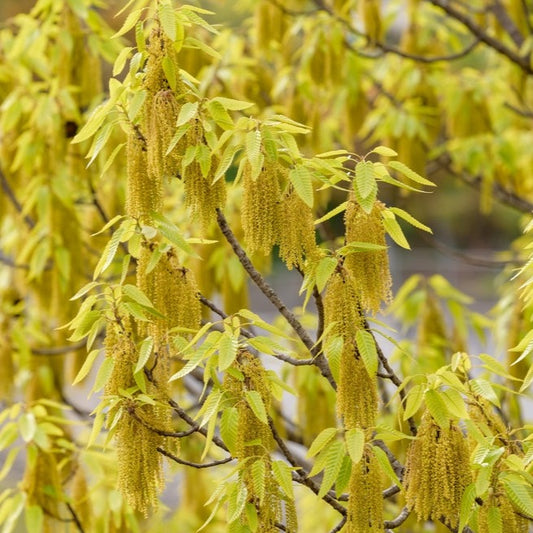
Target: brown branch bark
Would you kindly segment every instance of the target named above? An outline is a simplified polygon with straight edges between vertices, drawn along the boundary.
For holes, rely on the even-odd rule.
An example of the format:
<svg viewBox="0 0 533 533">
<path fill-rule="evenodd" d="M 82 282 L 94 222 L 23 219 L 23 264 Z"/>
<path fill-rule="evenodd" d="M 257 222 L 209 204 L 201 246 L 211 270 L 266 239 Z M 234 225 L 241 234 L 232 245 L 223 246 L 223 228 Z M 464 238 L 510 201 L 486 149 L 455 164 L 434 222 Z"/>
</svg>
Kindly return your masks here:
<svg viewBox="0 0 533 533">
<path fill-rule="evenodd" d="M 439 8 L 449 16 L 459 22 L 468 29 L 471 34 L 491 48 L 499 54 L 504 56 L 523 70 L 526 74 L 533 74 L 533 70 L 528 56 L 522 56 L 512 49 L 507 46 L 501 41 L 493 37 L 487 33 L 468 16 L 453 6 L 449 0 L 427 0 L 433 5 Z"/>
<path fill-rule="evenodd" d="M 187 461 L 176 456 L 170 452 L 166 450 L 161 447 L 157 447 L 156 450 L 163 455 L 175 462 L 182 465 L 187 466 L 198 469 L 202 469 L 214 467 L 225 464 L 230 462 L 235 459 L 231 456 L 224 459 L 220 460 L 213 461 L 209 463 L 198 463 Z"/>
<path fill-rule="evenodd" d="M 236 255 L 251 279 L 272 304 L 276 307 L 280 314 L 284 317 L 305 346 L 314 357 L 314 364 L 336 391 L 336 384 L 326 359 L 324 355 L 319 353 L 312 339 L 302 325 L 291 311 L 286 306 L 275 291 L 255 268 L 245 252 L 238 242 L 221 210 L 217 208 L 217 221 L 220 229 Z"/>
</svg>

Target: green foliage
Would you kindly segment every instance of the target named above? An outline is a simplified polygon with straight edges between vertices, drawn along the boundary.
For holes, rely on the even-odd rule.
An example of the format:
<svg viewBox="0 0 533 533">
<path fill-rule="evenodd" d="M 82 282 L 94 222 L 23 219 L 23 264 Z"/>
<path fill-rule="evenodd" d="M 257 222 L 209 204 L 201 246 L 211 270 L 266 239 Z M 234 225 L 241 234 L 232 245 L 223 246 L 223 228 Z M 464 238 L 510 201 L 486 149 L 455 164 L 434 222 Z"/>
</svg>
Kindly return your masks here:
<svg viewBox="0 0 533 533">
<path fill-rule="evenodd" d="M 426 533 L 442 526 L 467 533 L 524 533 L 533 519 L 533 440 L 527 410 L 533 377 L 532 272 L 531 42 L 533 14 L 526 2 L 507 0 L 494 6 L 435 0 L 308 0 L 181 3 L 173 0 L 130 0 L 114 20 L 102 0 L 38 0 L 29 14 L 19 14 L 0 27 L 0 373 L 1 531 L 117 531 L 302 532 L 319 530 L 370 533 L 386 530 Z M 455 179 L 480 189 L 480 211 L 489 215 L 495 203 L 506 203 L 521 212 L 525 232 L 494 263 L 499 301 L 491 318 L 479 313 L 475 302 L 440 274 L 414 274 L 390 297 L 389 253 L 414 247 L 420 234 L 435 242 L 426 214 L 445 211 L 433 193 Z M 269 285 L 270 269 L 283 270 L 283 262 L 301 288 L 299 305 L 289 308 L 289 295 Z M 274 318 L 248 297 L 252 283 L 279 314 Z M 158 508 L 165 481 L 178 476 L 181 494 L 165 493 L 166 509 Z M 87 413 L 82 404 L 88 390 L 95 410 Z M 457 443 L 451 451 L 441 442 Z"/>
</svg>

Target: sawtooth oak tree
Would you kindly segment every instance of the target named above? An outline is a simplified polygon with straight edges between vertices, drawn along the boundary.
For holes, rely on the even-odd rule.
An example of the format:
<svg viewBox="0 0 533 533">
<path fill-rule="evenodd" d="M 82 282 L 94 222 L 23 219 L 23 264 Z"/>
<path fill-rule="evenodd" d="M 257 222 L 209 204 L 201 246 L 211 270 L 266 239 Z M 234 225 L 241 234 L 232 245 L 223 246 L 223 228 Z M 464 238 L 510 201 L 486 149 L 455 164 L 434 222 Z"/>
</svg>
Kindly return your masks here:
<svg viewBox="0 0 533 533">
<path fill-rule="evenodd" d="M 5 21 L 0 29 L 0 295 L 0 479 L 0 525 L 2 532 L 205 532 L 254 533 L 338 532 L 349 533 L 413 532 L 527 533 L 533 514 L 533 443 L 526 406 L 531 407 L 533 278 L 531 211 L 533 207 L 533 6 L 527 0 L 247 0 L 184 4 L 171 0 L 132 0 L 120 6 L 118 32 L 107 25 L 105 0 L 38 0 L 30 12 Z M 389 267 L 389 247 L 409 248 L 407 237 L 432 231 L 409 212 L 419 204 L 444 217 L 446 208 L 428 193 L 453 181 L 480 190 L 480 211 L 487 216 L 502 202 L 517 210 L 523 235 L 487 264 L 497 268 L 499 300 L 491 317 L 474 312 L 471 300 L 440 275 L 415 275 L 393 292 Z M 265 277 L 272 265 L 288 269 L 289 286 L 277 291 Z M 252 286 L 271 311 L 250 310 L 248 291 Z M 470 350 L 473 336 L 491 339 L 485 354 Z M 82 403 L 90 393 L 92 414 Z M 402 327 L 391 331 L 391 317 Z"/>
</svg>

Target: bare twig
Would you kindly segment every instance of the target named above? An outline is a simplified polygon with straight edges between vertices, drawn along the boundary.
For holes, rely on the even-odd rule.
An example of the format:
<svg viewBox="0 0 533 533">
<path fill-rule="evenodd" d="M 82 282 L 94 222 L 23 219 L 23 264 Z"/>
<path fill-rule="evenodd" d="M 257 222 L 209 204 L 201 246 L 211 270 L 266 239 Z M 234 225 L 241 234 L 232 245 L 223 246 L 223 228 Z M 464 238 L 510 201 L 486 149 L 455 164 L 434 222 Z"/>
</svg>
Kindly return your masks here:
<svg viewBox="0 0 533 533">
<path fill-rule="evenodd" d="M 217 208 L 217 221 L 220 229 L 241 263 L 254 283 L 287 321 L 302 342 L 315 358 L 314 365 L 318 367 L 321 373 L 328 381 L 335 390 L 336 384 L 326 359 L 323 354 L 318 353 L 312 339 L 293 313 L 286 306 L 275 291 L 255 268 L 245 252 L 238 242 L 221 210 Z"/>
<path fill-rule="evenodd" d="M 78 516 L 71 504 L 69 502 L 65 502 L 66 505 L 72 517 L 72 520 L 80 533 L 84 533 L 84 529 Z"/>
<path fill-rule="evenodd" d="M 185 431 L 175 432 L 164 430 L 157 428 L 149 424 L 138 415 L 133 405 L 130 405 L 127 410 L 129 415 L 142 425 L 151 431 L 161 436 L 176 438 L 184 438 L 198 431 L 194 426 L 190 429 Z"/>
<path fill-rule="evenodd" d="M 22 206 L 16 197 L 4 173 L 0 170 L 0 180 L 3 190 L 7 196 L 13 206 L 19 214 L 22 214 L 23 210 Z M 35 223 L 32 218 L 28 215 L 24 215 L 23 218 L 27 226 L 31 229 L 35 228 Z"/>
<path fill-rule="evenodd" d="M 307 476 L 307 473 L 301 464 L 296 459 L 288 448 L 286 444 L 277 431 L 274 425 L 272 418 L 268 417 L 269 426 L 273 437 L 281 451 L 291 466 L 296 468 L 299 470 L 293 471 L 293 479 L 297 482 L 308 487 L 313 492 L 317 494 L 321 491 L 318 486 L 312 479 Z M 344 506 L 343 506 L 334 498 L 330 494 L 326 494 L 321 498 L 338 512 L 344 516 L 346 516 L 347 512 Z"/>
<path fill-rule="evenodd" d="M 184 409 L 180 407 L 178 403 L 172 399 L 168 399 L 167 402 L 178 415 L 181 419 L 185 421 L 194 431 L 199 433 L 206 437 L 207 437 L 207 428 L 201 427 L 188 415 Z M 229 453 L 229 450 L 220 437 L 215 434 L 212 438 L 212 442 L 217 446 L 225 451 Z"/>
<path fill-rule="evenodd" d="M 526 74 L 533 74 L 533 70 L 528 56 L 522 56 L 507 46 L 501 41 L 488 34 L 483 28 L 478 25 L 468 16 L 453 6 L 449 0 L 427 0 L 432 4 L 442 10 L 448 15 L 463 25 L 469 30 L 471 34 L 501 55 L 506 57 L 521 68 Z"/>
<path fill-rule="evenodd" d="M 533 212 L 533 203 L 517 195 L 513 192 L 505 189 L 498 183 L 493 183 L 492 188 L 492 193 L 495 199 L 502 203 L 519 211 L 525 213 L 529 213 Z M 481 176 L 470 176 L 467 172 L 461 171 L 455 171 L 452 167 L 452 163 L 449 155 L 444 155 L 434 160 L 439 166 L 460 179 L 465 183 L 479 191 L 483 180 Z"/>
<path fill-rule="evenodd" d="M 342 520 L 340 521 L 338 525 L 333 528 L 330 532 L 331 533 L 336 533 L 341 531 L 346 523 L 347 519 L 347 516 L 343 516 Z"/>
<path fill-rule="evenodd" d="M 389 521 L 385 521 L 384 524 L 384 528 L 391 529 L 397 528 L 398 527 L 406 521 L 410 514 L 410 510 L 406 507 L 404 507 L 398 516 L 394 519 Z"/>
<path fill-rule="evenodd" d="M 157 451 L 168 458 L 177 463 L 182 465 L 187 466 L 198 469 L 202 469 L 209 468 L 221 465 L 226 464 L 235 459 L 231 456 L 223 459 L 214 461 L 207 463 L 198 463 L 187 461 L 176 456 L 170 452 L 166 450 L 161 447 L 156 447 Z"/>
</svg>

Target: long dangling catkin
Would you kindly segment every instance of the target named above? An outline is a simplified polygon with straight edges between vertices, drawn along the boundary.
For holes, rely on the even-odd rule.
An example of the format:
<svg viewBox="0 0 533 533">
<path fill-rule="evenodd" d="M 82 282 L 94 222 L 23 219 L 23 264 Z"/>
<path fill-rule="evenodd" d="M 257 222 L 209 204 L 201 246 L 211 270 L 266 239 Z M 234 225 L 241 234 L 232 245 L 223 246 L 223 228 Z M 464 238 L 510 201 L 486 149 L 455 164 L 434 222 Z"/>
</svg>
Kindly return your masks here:
<svg viewBox="0 0 533 533">
<path fill-rule="evenodd" d="M 294 266 L 303 267 L 304 257 L 311 258 L 318 253 L 316 244 L 313 214 L 311 208 L 301 199 L 291 185 L 283 196 L 280 211 L 283 228 L 279 233 L 279 255 L 290 271 Z"/>
<path fill-rule="evenodd" d="M 85 473 L 79 464 L 78 464 L 71 482 L 71 491 L 72 505 L 80 522 L 84 529 L 84 531 L 90 531 L 92 520 L 92 512 L 90 500 L 90 494 Z"/>
<path fill-rule="evenodd" d="M 264 167 L 258 177 L 254 180 L 252 176 L 252 169 L 250 164 L 245 164 L 243 172 L 243 193 L 241 214 L 245 240 L 250 253 L 260 252 L 266 255 L 270 254 L 273 246 L 279 242 L 280 232 L 286 230 L 282 222 L 280 206 L 281 196 L 278 169 L 278 163 L 265 161 Z"/>
<path fill-rule="evenodd" d="M 238 413 L 238 420 L 237 437 L 234 456 L 245 466 L 241 471 L 243 481 L 248 490 L 249 501 L 255 506 L 259 523 L 257 532 L 270 533 L 276 531 L 276 522 L 283 522 L 283 510 L 282 501 L 284 501 L 287 518 L 287 532 L 296 533 L 296 516 L 294 510 L 294 502 L 283 499 L 278 485 L 274 478 L 271 468 L 272 463 L 269 451 L 273 444 L 273 439 L 269 425 L 259 420 L 244 397 L 247 391 L 254 391 L 259 393 L 268 414 L 270 408 L 271 396 L 267 380 L 267 374 L 260 360 L 248 352 L 244 351 L 239 354 L 238 359 L 234 364 L 234 368 L 242 373 L 243 379 L 238 379 L 231 374 L 227 373 L 224 380 L 224 387 L 230 399 L 236 406 Z M 264 477 L 258 480 L 254 474 L 255 467 L 264 470 Z"/>
<path fill-rule="evenodd" d="M 156 212 L 160 210 L 161 204 L 161 180 L 158 176 L 148 175 L 147 155 L 145 141 L 140 137 L 138 132 L 134 131 L 129 134 L 127 145 L 127 180 L 126 213 L 130 216 L 145 222 L 149 222 L 152 216 L 152 212 Z"/>
<path fill-rule="evenodd" d="M 424 412 L 417 436 L 408 449 L 406 463 L 404 481 L 406 492 L 406 499 L 408 507 L 414 510 L 420 520 L 442 520 L 452 528 L 457 528 L 462 496 L 465 488 L 472 480 L 467 442 L 460 429 L 452 420 L 449 427 L 441 428 L 435 421 L 428 412 Z"/>
<path fill-rule="evenodd" d="M 387 250 L 383 250 L 355 252 L 348 255 L 345 260 L 346 267 L 351 271 L 354 277 L 359 299 L 363 309 L 372 313 L 379 311 L 381 302 L 390 303 L 392 296 L 391 289 L 392 285 Z M 381 211 L 384 206 L 381 202 L 376 202 L 371 212 L 367 214 L 354 199 L 352 195 L 348 203 L 345 214 L 346 239 L 347 243 L 354 242 L 363 242 L 386 246 L 385 232 L 381 216 Z"/>
<path fill-rule="evenodd" d="M 155 94 L 149 116 L 147 118 L 150 124 L 147 135 L 147 157 L 148 171 L 152 179 L 155 177 L 161 178 L 176 177 L 179 173 L 181 162 L 181 155 L 175 147 L 168 155 L 166 153 L 169 147 L 175 132 L 175 126 L 181 106 L 172 90 L 162 90 Z"/>
<path fill-rule="evenodd" d="M 55 455 L 44 451 L 34 446 L 29 450 L 28 459 L 21 486 L 22 490 L 26 493 L 26 501 L 27 505 L 38 505 L 45 511 L 42 533 L 52 533 L 57 530 L 58 523 L 55 518 L 59 516 L 59 504 L 62 492 L 62 487 L 59 474 L 60 470 Z"/>
<path fill-rule="evenodd" d="M 350 272 L 340 266 L 327 283 L 324 302 L 325 327 L 330 329 L 329 335 L 341 336 L 343 340 L 343 347 L 340 360 L 337 399 L 337 414 L 343 418 L 345 429 L 360 427 L 365 428 L 374 426 L 376 421 L 378 403 L 377 386 L 375 378 L 369 375 L 358 351 L 355 338 L 358 329 L 363 327 L 357 295 Z"/>
<path fill-rule="evenodd" d="M 157 447 L 162 445 L 163 438 L 132 417 L 125 413 L 117 423 L 115 436 L 118 462 L 118 489 L 129 504 L 135 509 L 147 516 L 150 511 L 158 508 L 159 503 L 158 496 L 164 485 L 161 456 L 157 451 Z M 138 416 L 145 420 L 153 420 L 152 405 L 146 405 L 141 408 L 137 408 Z"/>
<path fill-rule="evenodd" d="M 343 532 L 348 533 L 383 533 L 383 503 L 380 468 L 372 451 L 367 446 L 359 463 L 353 465 L 349 485 L 349 494 L 347 522 Z"/>
<path fill-rule="evenodd" d="M 491 497 L 484 501 L 478 512 L 478 527 L 476 531 L 479 533 L 492 533 L 489 525 L 488 518 L 489 508 L 494 507 L 499 508 L 502 521 L 505 533 L 528 533 L 529 529 L 529 521 L 525 518 L 516 513 L 510 501 L 505 495 L 505 488 L 498 486 Z"/>
<path fill-rule="evenodd" d="M 192 218 L 201 222 L 202 227 L 206 232 L 211 222 L 215 221 L 216 209 L 224 206 L 226 199 L 226 191 L 225 182 L 223 177 L 213 183 L 214 175 L 218 165 L 217 159 L 211 155 L 211 163 L 209 170 L 205 176 L 198 161 L 194 161 L 182 170 L 182 174 L 185 191 L 185 202 L 187 207 L 191 210 Z M 189 129 L 186 136 L 188 146 L 194 146 L 205 147 L 205 142 L 203 130 L 199 121 L 197 121 Z"/>
</svg>

